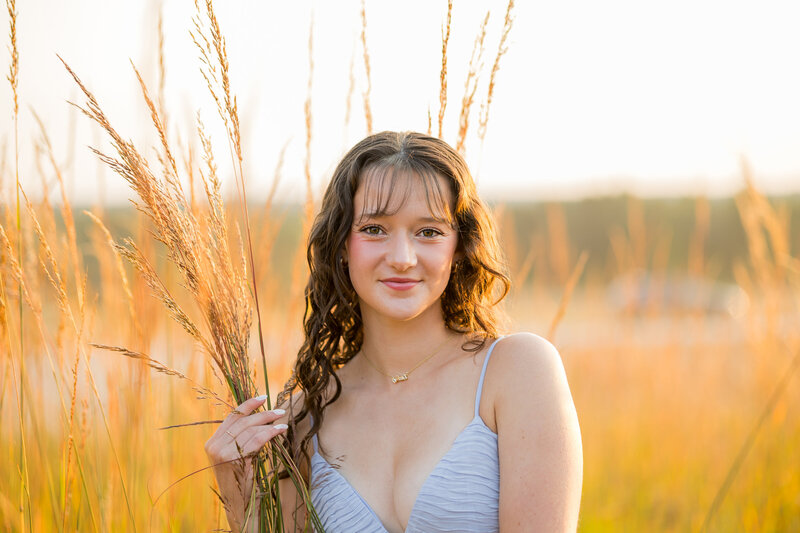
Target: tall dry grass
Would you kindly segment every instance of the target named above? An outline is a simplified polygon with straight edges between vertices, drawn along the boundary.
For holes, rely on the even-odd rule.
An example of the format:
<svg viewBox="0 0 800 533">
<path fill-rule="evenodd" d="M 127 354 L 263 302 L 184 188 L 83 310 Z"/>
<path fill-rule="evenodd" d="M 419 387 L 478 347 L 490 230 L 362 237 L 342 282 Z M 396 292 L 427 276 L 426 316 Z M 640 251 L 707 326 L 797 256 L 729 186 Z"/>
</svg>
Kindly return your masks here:
<svg viewBox="0 0 800 533">
<path fill-rule="evenodd" d="M 84 212 L 71 206 L 66 184 L 84 169 L 69 169 L 56 157 L 60 139 L 48 139 L 45 120 L 39 130 L 37 174 L 30 179 L 58 185 L 59 206 L 51 205 L 48 194 L 14 208 L 14 198 L 4 201 L 0 223 L 0 430 L 4 436 L 0 465 L 0 529 L 11 531 L 69 531 L 202 530 L 226 527 L 223 507 L 211 489 L 213 478 L 207 471 L 192 474 L 207 464 L 201 445 L 211 430 L 205 422 L 219 419 L 236 401 L 221 369 L 202 354 L 205 349 L 245 383 L 240 394 L 252 394 L 263 378 L 278 387 L 287 378 L 300 331 L 302 267 L 284 280 L 257 266 L 273 264 L 274 256 L 289 257 L 302 266 L 303 231 L 314 194 L 297 217 L 274 208 L 275 188 L 264 205 L 242 216 L 247 203 L 235 98 L 221 71 L 205 72 L 230 138 L 230 159 L 242 197 L 222 203 L 220 166 L 203 122 L 197 121 L 199 151 L 171 144 L 162 94 L 166 70 L 162 51 L 157 97 L 152 98 L 140 77 L 162 159 L 154 167 L 112 127 L 87 89 L 83 109 L 107 131 L 117 148 L 117 156 L 102 156 L 137 187 L 141 212 L 126 214 L 132 231 L 122 232 L 102 204 Z M 755 175 L 744 165 L 745 187 L 736 200 L 749 259 L 734 266 L 735 282 L 751 303 L 742 315 L 676 307 L 665 298 L 666 284 L 649 286 L 645 307 L 620 309 L 611 303 L 606 285 L 589 276 L 591 266 L 620 278 L 644 269 L 656 280 L 683 275 L 714 283 L 718 268 L 707 244 L 714 219 L 707 199 L 697 198 L 685 269 L 676 273 L 670 265 L 677 241 L 650 219 L 643 203 L 631 197 L 626 209 L 626 221 L 607 236 L 611 259 L 603 266 L 580 250 L 561 205 L 549 205 L 542 227 L 521 227 L 507 209 L 496 210 L 515 281 L 510 307 L 516 328 L 548 334 L 560 349 L 578 409 L 584 440 L 585 474 L 580 531 L 791 531 L 800 529 L 800 463 L 794 445 L 800 440 L 797 324 L 800 265 L 787 222 L 791 214 L 757 190 Z M 501 55 L 505 52 L 513 2 L 509 2 L 497 54 L 474 122 L 463 99 L 458 124 L 478 124 L 474 134 L 483 139 Z M 262 313 L 265 365 L 252 359 L 237 365 L 228 355 L 261 351 L 249 334 L 247 277 L 254 273 L 261 304 L 249 311 Z M 221 65 L 218 23 L 207 39 L 197 36 L 209 65 Z M 244 248 L 247 220 L 260 244 L 252 263 Z M 192 298 L 231 304 L 205 315 Z M 1 163 L 3 181 L 18 172 L 15 160 Z M 281 241 L 278 235 L 292 225 L 300 228 L 294 240 Z M 363 12 L 362 35 L 366 64 L 366 16 Z M 151 231 L 172 245 L 151 241 Z M 17 6 L 7 0 L 13 23 Z M 364 113 L 371 116 L 367 88 Z M 88 239 L 80 230 L 92 226 Z"/>
<path fill-rule="evenodd" d="M 371 93 L 371 76 L 370 59 L 366 36 L 367 24 L 366 9 L 365 0 L 362 0 L 361 7 L 361 40 L 362 46 L 364 67 L 366 80 L 366 88 L 362 94 L 363 100 L 364 114 L 366 122 L 366 132 L 368 136 L 373 133 L 373 121 L 372 110 L 370 101 Z M 348 104 L 349 106 L 349 97 Z"/>
<path fill-rule="evenodd" d="M 111 156 L 94 149 L 99 159 L 126 180 L 138 197 L 136 207 L 153 224 L 153 236 L 164 245 L 168 258 L 180 274 L 182 283 L 197 305 L 203 320 L 200 326 L 190 316 L 133 240 L 127 238 L 122 246 L 114 243 L 115 250 L 129 260 L 170 315 L 208 355 L 232 396 L 233 406 L 208 389 L 201 388 L 204 397 L 216 400 L 234 410 L 234 406 L 256 395 L 256 386 L 249 355 L 253 308 L 256 313 L 267 405 L 270 409 L 269 387 L 248 212 L 237 102 L 230 87 L 228 59 L 224 40 L 210 0 L 201 7 L 196 1 L 197 14 L 192 37 L 201 54 L 201 70 L 227 131 L 246 240 L 237 234 L 239 244 L 235 249 L 231 244 L 214 156 L 201 125 L 198 132 L 204 147 L 207 173 L 200 172 L 208 204 L 205 216 L 196 217 L 184 191 L 163 120 L 138 70 L 133 67 L 161 145 L 161 179 L 152 170 L 149 162 L 131 142 L 125 141 L 109 122 L 95 97 L 66 63 L 65 67 L 86 98 L 85 106 L 76 106 L 106 132 L 117 155 Z M 307 515 L 316 528 L 319 524 L 300 472 L 282 443 L 275 439 L 268 447 L 251 457 L 242 457 L 242 462 L 252 460 L 256 474 L 243 528 L 256 521 L 258 530 L 283 530 L 283 521 L 277 479 L 285 471 L 295 484 L 308 511 Z M 187 377 L 148 356 L 123 347 L 92 344 L 97 347 L 145 361 L 151 367 L 170 376 Z M 248 283 L 248 266 L 253 284 Z M 220 496 L 226 509 L 229 504 Z M 307 107 L 307 122 L 311 118 Z"/>
</svg>

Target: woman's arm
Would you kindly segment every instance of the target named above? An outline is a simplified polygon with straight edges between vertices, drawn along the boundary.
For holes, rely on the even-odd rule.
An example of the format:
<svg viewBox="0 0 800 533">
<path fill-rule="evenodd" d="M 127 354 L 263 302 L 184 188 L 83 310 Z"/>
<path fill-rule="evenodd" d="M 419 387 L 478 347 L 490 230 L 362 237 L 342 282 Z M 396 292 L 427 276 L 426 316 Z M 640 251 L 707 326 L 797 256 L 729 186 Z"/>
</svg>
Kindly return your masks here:
<svg viewBox="0 0 800 533">
<path fill-rule="evenodd" d="M 540 337 L 530 334 L 516 334 L 505 339 L 497 345 L 503 349 L 491 361 L 495 411 L 497 424 L 500 467 L 500 530 L 505 533 L 512 531 L 573 532 L 577 529 L 582 483 L 583 460 L 580 431 L 576 412 L 560 356 L 552 345 Z"/>
</svg>

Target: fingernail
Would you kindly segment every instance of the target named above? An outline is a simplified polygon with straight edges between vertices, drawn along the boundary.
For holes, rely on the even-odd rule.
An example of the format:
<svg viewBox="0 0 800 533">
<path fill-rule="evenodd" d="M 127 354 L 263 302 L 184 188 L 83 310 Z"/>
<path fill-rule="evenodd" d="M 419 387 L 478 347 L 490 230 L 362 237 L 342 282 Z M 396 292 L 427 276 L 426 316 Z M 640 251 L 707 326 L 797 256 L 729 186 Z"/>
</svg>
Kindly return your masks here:
<svg viewBox="0 0 800 533">
<path fill-rule="evenodd" d="M 279 416 L 281 416 L 285 414 L 287 412 L 283 409 L 273 409 L 272 412 L 273 413 Z"/>
<path fill-rule="evenodd" d="M 273 425 L 273 428 L 277 430 L 283 430 L 288 428 L 288 425 L 286 424 L 275 424 L 277 425 Z"/>
<path fill-rule="evenodd" d="M 260 401 L 265 401 L 268 397 L 266 394 L 255 397 L 254 399 Z"/>
</svg>

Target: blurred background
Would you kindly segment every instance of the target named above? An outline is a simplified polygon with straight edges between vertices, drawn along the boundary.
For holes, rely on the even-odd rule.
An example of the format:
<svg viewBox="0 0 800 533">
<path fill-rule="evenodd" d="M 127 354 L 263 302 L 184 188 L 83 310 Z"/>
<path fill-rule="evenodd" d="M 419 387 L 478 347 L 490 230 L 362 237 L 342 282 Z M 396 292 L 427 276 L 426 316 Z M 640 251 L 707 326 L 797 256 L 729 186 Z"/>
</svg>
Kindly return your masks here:
<svg viewBox="0 0 800 533">
<path fill-rule="evenodd" d="M 800 37 L 795 27 L 800 8 L 793 2 L 672 2 L 664 6 L 637 2 L 454 2 L 351 0 L 338 2 L 219 2 L 214 8 L 225 43 L 241 131 L 241 145 L 272 394 L 281 389 L 301 341 L 304 234 L 333 168 L 346 150 L 372 130 L 427 130 L 460 148 L 497 220 L 515 286 L 506 301 L 511 330 L 530 330 L 550 339 L 561 352 L 581 422 L 585 462 L 580 531 L 800 531 L 800 408 L 798 305 L 800 301 L 800 69 L 796 68 Z M 13 531 L 197 530 L 227 526 L 208 471 L 205 457 L 202 445 L 213 431 L 208 424 L 160 430 L 165 426 L 222 418 L 226 408 L 201 397 L 191 382 L 227 394 L 202 349 L 170 318 L 141 276 L 108 245 L 132 238 L 177 300 L 194 318 L 198 312 L 146 217 L 130 206 L 136 194 L 86 146 L 114 154 L 106 133 L 73 106 L 87 100 L 58 57 L 81 78 L 122 138 L 130 140 L 159 175 L 163 151 L 131 63 L 139 70 L 160 115 L 192 213 L 208 210 L 199 173 L 205 162 L 196 122 L 201 120 L 216 158 L 235 251 L 241 219 L 228 132 L 202 74 L 196 21 L 207 26 L 206 7 L 173 0 L 129 2 L 8 0 L 0 18 L 7 45 L 0 64 L 9 79 L 0 86 L 0 221 L 5 237 L 0 244 L 0 429 L 4 435 L 0 465 L 0 528 Z M 164 363 L 160 371 L 88 343 L 124 346 Z"/>
</svg>

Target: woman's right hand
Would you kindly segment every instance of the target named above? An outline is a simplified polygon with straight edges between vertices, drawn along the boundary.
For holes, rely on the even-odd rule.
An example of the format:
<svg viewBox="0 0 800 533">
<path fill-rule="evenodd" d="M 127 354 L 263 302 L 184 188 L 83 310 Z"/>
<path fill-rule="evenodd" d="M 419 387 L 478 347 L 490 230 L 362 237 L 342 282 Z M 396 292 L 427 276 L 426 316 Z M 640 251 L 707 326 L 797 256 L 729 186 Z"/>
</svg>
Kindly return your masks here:
<svg viewBox="0 0 800 533">
<path fill-rule="evenodd" d="M 285 432 L 287 428 L 287 424 L 272 424 L 286 413 L 282 408 L 252 414 L 254 410 L 264 404 L 267 396 L 260 396 L 245 401 L 226 417 L 205 445 L 206 454 L 214 468 L 214 472 L 227 514 L 230 527 L 236 531 L 240 531 L 244 522 L 246 507 L 249 502 L 253 484 L 253 463 L 250 459 L 272 438 Z M 251 520 L 250 524 L 257 524 L 257 520 Z"/>
</svg>

